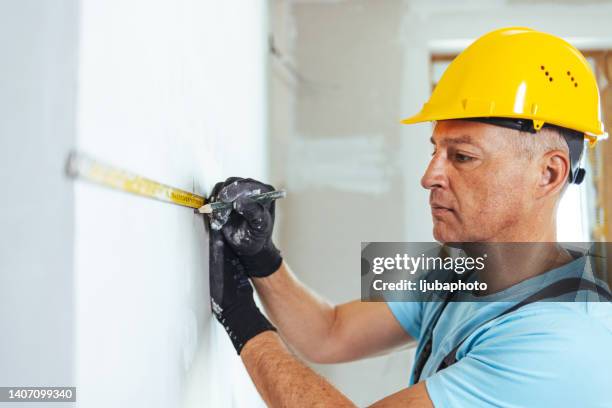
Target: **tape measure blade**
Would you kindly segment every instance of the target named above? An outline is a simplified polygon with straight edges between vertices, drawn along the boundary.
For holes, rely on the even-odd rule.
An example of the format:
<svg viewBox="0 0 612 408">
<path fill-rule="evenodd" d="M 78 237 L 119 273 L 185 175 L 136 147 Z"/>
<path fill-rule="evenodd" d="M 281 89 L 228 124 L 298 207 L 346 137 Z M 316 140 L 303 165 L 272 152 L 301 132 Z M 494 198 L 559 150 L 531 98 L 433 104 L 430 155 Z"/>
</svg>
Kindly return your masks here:
<svg viewBox="0 0 612 408">
<path fill-rule="evenodd" d="M 76 152 L 72 152 L 69 156 L 66 169 L 68 176 L 84 180 L 114 189 L 166 202 L 196 209 L 202 207 L 206 202 L 205 198 L 191 192 L 170 186 L 106 164 L 97 161 L 89 156 Z"/>
</svg>

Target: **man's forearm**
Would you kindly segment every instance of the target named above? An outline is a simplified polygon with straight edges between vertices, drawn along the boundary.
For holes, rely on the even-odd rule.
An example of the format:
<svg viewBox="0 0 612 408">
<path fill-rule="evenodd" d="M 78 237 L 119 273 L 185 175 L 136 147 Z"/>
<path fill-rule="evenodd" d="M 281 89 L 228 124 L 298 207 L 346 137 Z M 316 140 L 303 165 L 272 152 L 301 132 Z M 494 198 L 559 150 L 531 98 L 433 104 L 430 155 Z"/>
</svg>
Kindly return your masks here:
<svg viewBox="0 0 612 408">
<path fill-rule="evenodd" d="M 311 292 L 294 277 L 284 261 L 278 271 L 265 278 L 254 278 L 253 281 L 262 302 L 269 317 L 287 341 L 296 351 L 308 359 L 316 361 L 320 350 L 324 350 L 324 343 L 329 337 L 334 324 L 335 316 L 335 308 L 331 305 Z"/>
<path fill-rule="evenodd" d="M 247 342 L 242 351 L 241 358 L 258 391 L 269 407 L 332 407 L 354 407 L 353 403 L 324 379 L 296 358 L 289 352 L 276 333 L 271 330 L 260 334 Z"/>
<path fill-rule="evenodd" d="M 412 340 L 397 321 L 386 304 L 382 302 L 365 302 L 355 301 L 336 306 L 330 305 L 305 287 L 294 277 L 284 262 L 278 270 L 267 278 L 254 278 L 253 281 L 268 315 L 276 326 L 284 340 L 299 354 L 309 361 L 320 363 L 331 363 L 344 362 L 386 352 L 409 344 Z"/>
</svg>

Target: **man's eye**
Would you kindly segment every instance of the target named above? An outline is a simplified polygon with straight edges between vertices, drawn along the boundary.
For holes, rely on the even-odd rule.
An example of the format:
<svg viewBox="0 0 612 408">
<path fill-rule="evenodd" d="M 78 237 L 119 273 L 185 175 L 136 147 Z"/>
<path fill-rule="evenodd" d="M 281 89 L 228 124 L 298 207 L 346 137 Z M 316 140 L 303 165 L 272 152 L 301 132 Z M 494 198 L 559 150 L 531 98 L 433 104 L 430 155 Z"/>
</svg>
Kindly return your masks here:
<svg viewBox="0 0 612 408">
<path fill-rule="evenodd" d="M 472 160 L 473 160 L 473 158 L 469 156 L 464 155 L 459 153 L 458 152 L 455 156 L 456 161 L 461 162 L 468 162 Z"/>
</svg>

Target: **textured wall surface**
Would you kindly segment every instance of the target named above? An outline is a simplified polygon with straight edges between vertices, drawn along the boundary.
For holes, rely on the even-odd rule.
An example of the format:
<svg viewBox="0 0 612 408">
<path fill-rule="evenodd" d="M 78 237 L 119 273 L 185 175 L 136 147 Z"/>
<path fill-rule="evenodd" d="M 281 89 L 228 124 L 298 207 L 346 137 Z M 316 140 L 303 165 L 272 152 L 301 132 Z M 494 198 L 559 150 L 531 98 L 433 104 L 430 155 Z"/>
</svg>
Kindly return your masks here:
<svg viewBox="0 0 612 408">
<path fill-rule="evenodd" d="M 429 156 L 419 157 L 420 145 L 410 145 L 414 151 L 405 150 L 399 119 L 402 115 L 403 42 L 400 38 L 405 5 L 403 1 L 289 2 L 273 1 L 271 24 L 277 53 L 271 62 L 270 97 L 273 179 L 276 184 L 286 186 L 290 194 L 283 202 L 279 244 L 297 277 L 319 294 L 336 304 L 360 298 L 360 241 L 389 241 L 409 239 L 429 240 L 430 228 L 426 206 L 427 195 L 417 189 L 419 181 L 410 176 L 410 187 L 404 175 L 413 173 Z M 313 366 L 359 406 L 365 406 L 408 385 L 413 349 L 399 353 L 346 364 Z M 404 229 L 409 219 L 412 230 L 407 234 Z M 419 212 L 410 213 L 409 205 L 415 206 Z"/>
</svg>

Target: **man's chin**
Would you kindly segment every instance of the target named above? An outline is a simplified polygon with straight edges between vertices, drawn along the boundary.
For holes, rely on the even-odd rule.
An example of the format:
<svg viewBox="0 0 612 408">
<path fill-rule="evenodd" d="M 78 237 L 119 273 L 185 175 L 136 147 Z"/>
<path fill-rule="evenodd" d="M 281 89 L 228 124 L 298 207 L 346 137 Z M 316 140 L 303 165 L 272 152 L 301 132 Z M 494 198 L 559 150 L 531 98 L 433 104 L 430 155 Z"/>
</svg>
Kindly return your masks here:
<svg viewBox="0 0 612 408">
<path fill-rule="evenodd" d="M 454 231 L 449 229 L 447 225 L 439 222 L 434 223 L 433 234 L 435 240 L 443 244 L 451 242 L 461 242 L 462 237 Z"/>
</svg>

